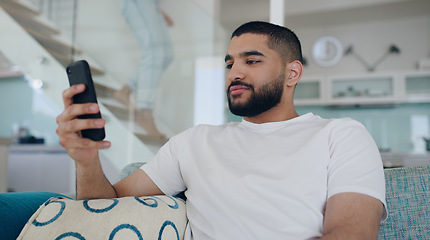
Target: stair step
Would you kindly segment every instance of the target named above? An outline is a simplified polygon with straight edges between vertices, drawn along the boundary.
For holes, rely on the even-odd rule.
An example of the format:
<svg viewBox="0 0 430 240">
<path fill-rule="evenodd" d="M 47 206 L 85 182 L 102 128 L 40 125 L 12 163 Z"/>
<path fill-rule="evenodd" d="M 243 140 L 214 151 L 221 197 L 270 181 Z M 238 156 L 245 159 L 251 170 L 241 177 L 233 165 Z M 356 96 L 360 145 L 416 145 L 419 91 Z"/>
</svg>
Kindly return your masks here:
<svg viewBox="0 0 430 240">
<path fill-rule="evenodd" d="M 81 51 L 72 46 L 72 43 L 66 39 L 65 39 L 60 35 L 53 35 L 43 34 L 31 28 L 26 27 L 28 26 L 23 26 L 24 29 L 31 35 L 42 45 L 49 48 L 54 49 L 59 52 L 66 53 L 70 54 L 73 50 L 77 53 L 81 53 Z"/>
<path fill-rule="evenodd" d="M 127 107 L 118 101 L 112 98 L 108 98 L 98 97 L 99 101 L 101 102 L 107 106 L 114 108 L 116 108 L 121 111 L 128 112 L 128 111 Z"/>
<path fill-rule="evenodd" d="M 47 47 L 44 48 L 55 58 L 64 66 L 66 66 L 72 62 L 72 60 L 70 56 L 70 54 L 65 54 L 57 51 L 53 49 L 51 49 Z"/>
<path fill-rule="evenodd" d="M 98 102 L 102 104 L 107 108 L 119 119 L 120 119 L 121 123 L 125 126 L 131 131 L 143 142 L 151 149 L 154 153 L 158 151 L 158 149 L 168 141 L 168 138 L 163 138 L 151 136 L 146 135 L 146 131 L 134 121 L 129 121 L 130 117 L 129 112 L 126 106 L 114 99 L 101 97 L 98 96 Z"/>
<path fill-rule="evenodd" d="M 168 138 L 164 138 L 149 136 L 144 134 L 136 133 L 134 134 L 142 141 L 146 144 L 149 145 L 153 145 L 158 146 L 158 148 L 162 147 L 165 143 L 167 143 L 169 139 Z"/>
<path fill-rule="evenodd" d="M 97 94 L 97 96 L 99 96 L 107 98 L 113 98 L 113 93 L 117 90 L 113 88 L 106 85 L 104 85 L 98 82 L 99 81 L 94 81 L 95 86 Z"/>
<path fill-rule="evenodd" d="M 0 6 L 7 12 L 21 25 L 26 27 L 27 28 L 31 28 L 39 30 L 42 34 L 59 34 L 60 32 L 58 28 L 44 16 L 39 14 L 40 15 L 35 15 L 25 14 L 25 11 L 22 11 L 7 4 L 4 3 L 6 2 L 1 1 Z"/>
<path fill-rule="evenodd" d="M 21 72 L 0 52 L 0 79 L 3 78 L 9 78 L 21 76 L 23 75 L 22 72 Z"/>
<path fill-rule="evenodd" d="M 27 1 L 19 0 L 2 0 L 2 1 L 0 4 L 0 5 L 5 4 L 18 9 L 21 11 L 23 11 L 28 14 L 35 15 L 39 15 L 40 13 L 36 6 L 31 3 Z"/>
<path fill-rule="evenodd" d="M 127 122 L 130 118 L 130 113 L 128 109 L 128 108 L 121 103 L 115 100 L 116 99 L 100 97 L 98 95 L 98 101 L 103 104 L 107 108 L 117 117 L 122 120 L 127 120 Z"/>
<path fill-rule="evenodd" d="M 42 15 L 32 16 L 28 14 L 24 14 L 21 9 L 17 9 L 9 6 L 6 2 L 1 2 L 0 6 L 1 6 L 32 36 L 52 55 L 64 66 L 67 66 L 72 61 L 71 56 L 72 48 L 76 53 L 75 59 L 85 59 L 85 57 L 81 56 L 82 52 L 72 46 L 71 42 L 61 36 L 60 32 L 56 26 L 48 19 Z M 91 71 L 93 75 L 104 75 L 104 70 L 99 67 L 95 63 L 90 64 Z M 7 0 L 8 3 L 15 2 L 11 0 Z"/>
<path fill-rule="evenodd" d="M 0 69 L 0 79 L 9 78 L 11 78 L 23 76 L 23 74 L 21 72 L 17 71 L 10 70 Z"/>
<path fill-rule="evenodd" d="M 73 60 L 71 59 L 70 54 L 66 54 L 62 53 L 50 48 L 45 46 L 45 49 L 55 58 L 65 67 L 69 64 L 75 60 Z M 105 74 L 104 70 L 100 69 L 96 64 L 90 64 L 90 68 L 92 75 L 101 75 Z M 87 59 L 82 55 L 76 54 L 78 55 L 74 56 L 74 59 Z"/>
<path fill-rule="evenodd" d="M 132 131 L 133 131 L 136 136 L 147 145 L 154 145 L 160 147 L 165 144 L 168 140 L 168 138 L 164 138 L 152 136 L 147 136 L 145 130 L 136 123 L 134 121 L 132 122 L 125 120 L 120 121 L 128 128 Z"/>
</svg>

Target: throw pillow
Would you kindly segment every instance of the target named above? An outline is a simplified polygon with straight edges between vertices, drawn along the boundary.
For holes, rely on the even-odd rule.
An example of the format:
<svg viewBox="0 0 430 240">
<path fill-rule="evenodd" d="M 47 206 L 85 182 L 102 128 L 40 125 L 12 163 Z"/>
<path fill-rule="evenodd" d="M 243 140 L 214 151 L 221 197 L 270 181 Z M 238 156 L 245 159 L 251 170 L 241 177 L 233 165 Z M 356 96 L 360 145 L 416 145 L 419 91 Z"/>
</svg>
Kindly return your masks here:
<svg viewBox="0 0 430 240">
<path fill-rule="evenodd" d="M 151 239 L 178 240 L 183 239 L 187 222 L 185 204 L 183 200 L 178 198 L 167 196 L 152 196 L 148 197 L 130 197 L 111 199 L 83 200 L 73 200 L 62 198 L 54 198 L 48 201 L 39 208 L 30 219 L 22 231 L 18 238 L 23 240 L 30 239 L 32 240 L 45 239 L 78 239 L 82 240 L 101 239 L 107 239 L 111 240 L 120 239 Z"/>
</svg>

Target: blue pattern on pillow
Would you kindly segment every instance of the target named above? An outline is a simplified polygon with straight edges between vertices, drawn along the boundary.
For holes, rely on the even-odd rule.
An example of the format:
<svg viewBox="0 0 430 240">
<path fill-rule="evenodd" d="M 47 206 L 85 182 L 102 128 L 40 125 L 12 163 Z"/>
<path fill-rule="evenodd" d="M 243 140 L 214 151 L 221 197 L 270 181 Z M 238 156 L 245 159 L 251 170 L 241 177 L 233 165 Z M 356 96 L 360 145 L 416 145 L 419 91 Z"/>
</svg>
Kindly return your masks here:
<svg viewBox="0 0 430 240">
<path fill-rule="evenodd" d="M 75 232 L 67 232 L 62 234 L 56 238 L 55 239 L 55 240 L 59 240 L 63 239 L 67 237 L 73 237 L 77 239 L 83 240 L 87 240 L 80 234 Z"/>
<path fill-rule="evenodd" d="M 153 197 L 163 202 L 171 208 L 174 209 L 178 209 L 179 206 L 177 202 L 174 198 L 170 196 L 165 196 L 173 200 L 175 204 L 173 205 L 171 205 L 162 199 L 159 198 L 155 196 Z"/>
<path fill-rule="evenodd" d="M 146 206 L 154 208 L 158 207 L 158 203 L 155 199 L 151 197 L 146 197 L 148 198 L 141 199 L 137 197 L 135 197 L 136 200 Z M 146 203 L 147 200 L 151 200 L 155 202 L 151 204 Z"/>
<path fill-rule="evenodd" d="M 162 226 L 159 233 L 158 240 L 161 240 L 163 232 L 164 232 L 165 227 L 169 226 L 168 225 L 172 226 L 172 227 L 175 231 L 177 238 L 177 240 L 179 240 L 179 234 L 177 229 L 174 223 L 170 221 L 165 221 Z"/>
<path fill-rule="evenodd" d="M 99 209 L 91 208 L 88 203 L 91 201 L 98 201 L 96 200 L 84 200 L 83 203 L 84 208 L 91 212 L 96 213 L 102 213 L 107 212 L 112 209 L 117 205 L 119 201 L 116 199 L 105 199 L 107 200 L 111 200 L 114 202 L 109 206 L 105 208 L 101 209 Z"/>
<path fill-rule="evenodd" d="M 53 222 L 59 218 L 62 214 L 64 212 L 65 206 L 66 205 L 64 201 L 54 201 L 49 204 L 59 203 L 61 206 L 60 211 L 51 219 L 45 222 L 38 222 L 37 219 L 34 220 L 32 224 L 37 227 L 45 226 Z"/>
<path fill-rule="evenodd" d="M 138 229 L 134 226 L 129 224 L 121 224 L 113 230 L 109 237 L 109 240 L 113 240 L 116 233 L 123 229 L 129 229 L 136 233 L 136 234 L 139 239 L 139 240 L 143 240 L 143 238 L 141 234 Z"/>
</svg>

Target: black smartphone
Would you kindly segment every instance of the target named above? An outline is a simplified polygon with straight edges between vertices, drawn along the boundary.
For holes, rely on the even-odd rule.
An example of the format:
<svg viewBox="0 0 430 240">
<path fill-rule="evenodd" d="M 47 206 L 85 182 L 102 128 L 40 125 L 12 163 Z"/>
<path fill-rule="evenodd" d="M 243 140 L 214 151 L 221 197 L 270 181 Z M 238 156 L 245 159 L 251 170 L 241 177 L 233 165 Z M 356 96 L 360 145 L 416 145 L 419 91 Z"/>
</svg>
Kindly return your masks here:
<svg viewBox="0 0 430 240">
<path fill-rule="evenodd" d="M 89 65 L 85 60 L 81 60 L 72 63 L 68 65 L 66 69 L 69 81 L 70 86 L 77 84 L 85 84 L 86 87 L 84 92 L 78 94 L 73 97 L 73 102 L 78 104 L 85 103 L 97 103 L 97 99 L 94 84 L 93 82 Z M 99 129 L 86 129 L 81 131 L 82 137 L 97 141 L 103 140 L 105 137 L 105 128 Z M 99 112 L 96 114 L 88 114 L 77 116 L 81 119 L 96 118 L 101 118 L 101 113 Z"/>
</svg>

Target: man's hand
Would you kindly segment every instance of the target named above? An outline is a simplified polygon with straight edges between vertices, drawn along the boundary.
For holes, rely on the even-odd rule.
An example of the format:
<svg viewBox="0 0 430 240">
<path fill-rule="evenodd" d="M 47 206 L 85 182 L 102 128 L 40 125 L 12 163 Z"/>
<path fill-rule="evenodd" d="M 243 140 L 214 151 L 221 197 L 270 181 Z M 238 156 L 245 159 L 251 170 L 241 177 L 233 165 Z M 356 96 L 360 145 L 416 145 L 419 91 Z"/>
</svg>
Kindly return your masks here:
<svg viewBox="0 0 430 240">
<path fill-rule="evenodd" d="M 71 158 L 75 160 L 77 165 L 80 164 L 88 165 L 98 157 L 97 153 L 99 148 L 101 149 L 110 147 L 110 141 L 102 141 L 96 142 L 86 138 L 81 137 L 80 131 L 84 129 L 103 128 L 105 124 L 104 119 L 78 119 L 77 116 L 85 114 L 93 114 L 99 112 L 99 107 L 96 103 L 77 104 L 73 104 L 73 96 L 84 91 L 86 86 L 83 84 L 77 84 L 79 85 L 74 85 L 64 91 L 63 93 L 64 111 L 56 118 L 58 126 L 56 131 L 60 139 L 60 143 L 67 151 Z"/>
<path fill-rule="evenodd" d="M 76 167 L 76 189 L 77 199 L 102 198 L 112 198 L 117 196 L 115 190 L 106 178 L 103 173 L 98 153 L 98 149 L 108 148 L 111 145 L 109 141 L 93 141 L 87 138 L 82 138 L 80 131 L 86 129 L 103 128 L 105 124 L 104 119 L 78 119 L 77 117 L 84 114 L 99 113 L 99 106 L 95 103 L 77 104 L 73 104 L 73 96 L 85 90 L 85 84 L 78 84 L 70 87 L 63 92 L 64 110 L 57 118 L 58 127 L 56 131 L 60 139 L 60 144 L 64 147 L 71 158 L 74 159 Z"/>
</svg>

